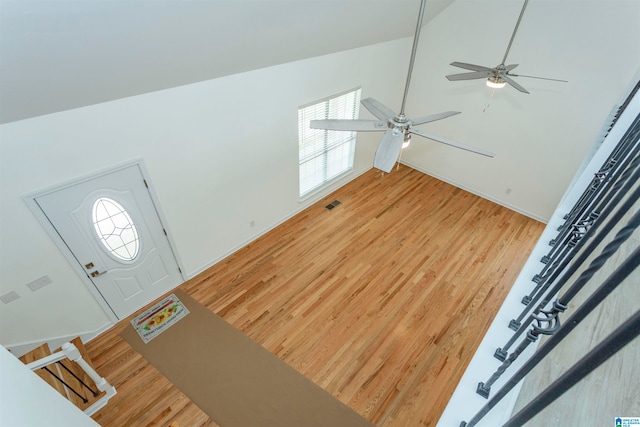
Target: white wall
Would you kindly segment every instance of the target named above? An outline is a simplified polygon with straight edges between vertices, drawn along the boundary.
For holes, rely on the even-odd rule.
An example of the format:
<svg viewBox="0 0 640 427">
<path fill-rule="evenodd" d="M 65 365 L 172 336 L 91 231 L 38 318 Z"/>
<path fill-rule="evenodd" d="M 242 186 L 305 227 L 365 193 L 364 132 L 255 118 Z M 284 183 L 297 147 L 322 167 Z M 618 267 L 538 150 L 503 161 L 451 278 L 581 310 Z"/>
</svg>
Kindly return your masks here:
<svg viewBox="0 0 640 427">
<path fill-rule="evenodd" d="M 601 146 L 577 176 L 572 187 L 567 190 L 509 293 L 489 328 L 467 368 L 436 427 L 459 426 L 461 421 L 470 421 L 488 402 L 475 392 L 478 382 L 486 382 L 501 364 L 493 355 L 497 348 L 503 348 L 506 342 L 513 337 L 514 332 L 508 328 L 509 320 L 518 318 L 525 307 L 520 302 L 522 297 L 530 293 L 534 284 L 532 277 L 540 272 L 545 265 L 539 260 L 550 252 L 549 241 L 558 236 L 558 227 L 565 222 L 564 215 L 570 211 L 593 180 L 594 174 L 600 169 L 640 112 L 640 94 L 636 94 L 633 100 L 627 107 Z M 481 427 L 492 427 L 504 424 L 510 417 L 523 381 L 522 381 L 495 406 L 486 415 L 477 425 Z M 491 387 L 491 398 L 531 356 L 541 340 L 529 346 Z M 607 275 L 616 268 L 614 257 L 602 267 L 600 274 Z M 636 366 L 628 366 L 624 368 L 617 366 L 617 374 L 624 375 L 625 369 L 632 369 Z M 523 339 L 522 335 L 508 351 L 513 351 Z M 572 308 L 559 318 L 566 322 Z M 593 344 L 595 340 L 582 337 L 584 341 Z M 593 404 L 593 399 L 584 401 Z M 554 369 L 558 370 L 560 365 L 556 364 Z M 621 384 L 619 388 L 624 389 L 625 385 Z M 603 310 L 610 309 L 608 304 Z M 595 387 L 603 387 L 601 383 Z"/>
<path fill-rule="evenodd" d="M 110 322 L 22 200 L 23 195 L 135 158 L 144 159 L 187 277 L 200 271 L 306 206 L 297 198 L 297 106 L 358 86 L 363 86 L 363 97 L 373 96 L 393 109 L 399 109 L 411 44 L 410 38 L 282 65 L 0 126 L 0 296 L 14 290 L 22 297 L 8 304 L 0 303 L 0 342 L 6 346 L 99 330 Z M 482 112 L 489 95 L 482 81 L 449 82 L 443 77 L 458 70 L 446 64 L 454 60 L 493 65 L 501 58 L 520 8 L 512 1 L 457 0 L 423 29 L 406 112 L 413 117 L 448 110 L 463 110 L 463 114 L 421 127 L 425 130 L 496 152 L 496 159 L 488 159 L 417 138 L 402 157 L 408 164 L 538 219 L 547 221 L 607 116 L 640 66 L 638 51 L 640 1 L 621 0 L 554 3 L 548 0 L 531 1 L 510 57 L 524 73 L 569 79 L 567 84 L 527 80 L 530 96 L 507 88 L 495 95 L 487 112 Z M 377 132 L 360 134 L 353 177 L 369 168 L 380 136 Z M 504 33 L 504 46 L 483 46 L 483 31 Z M 54 283 L 33 293 L 24 284 L 47 274 Z M 585 67 L 595 67 L 598 73 L 584 73 Z M 371 117 L 363 108 L 362 117 Z"/>
<path fill-rule="evenodd" d="M 448 110 L 462 111 L 461 115 L 418 127 L 426 131 L 495 152 L 495 158 L 489 159 L 416 137 L 403 155 L 404 161 L 418 169 L 542 221 L 548 220 L 583 159 L 599 135 L 605 119 L 622 97 L 640 68 L 640 2 L 633 0 L 597 0 L 567 1 L 537 0 L 529 2 L 507 60 L 507 64 L 520 64 L 513 73 L 569 80 L 565 83 L 523 78 L 516 78 L 531 94 L 521 93 L 509 86 L 492 93 L 483 80 L 449 82 L 444 76 L 467 71 L 449 65 L 453 60 L 494 67 L 502 60 L 523 2 L 507 0 L 457 0 L 426 26 L 422 32 L 406 114 L 412 117 Z M 497 45 L 486 40 L 502 40 Z"/>
<path fill-rule="evenodd" d="M 382 101 L 399 103 L 404 76 L 396 64 L 409 54 L 411 40 L 405 39 L 282 65 L 3 125 L 0 130 L 1 225 L 0 296 L 14 290 L 22 297 L 8 304 L 0 303 L 0 343 L 8 346 L 96 330 L 109 325 L 107 318 L 22 199 L 24 195 L 83 175 L 137 158 L 144 160 L 185 272 L 189 278 L 309 204 L 298 200 L 297 110 L 299 106 L 362 85 L 362 97 L 375 96 Z M 358 136 L 354 172 L 346 180 L 370 169 L 379 135 L 370 133 Z M 51 284 L 33 293 L 25 284 L 46 274 L 53 280 Z"/>
</svg>

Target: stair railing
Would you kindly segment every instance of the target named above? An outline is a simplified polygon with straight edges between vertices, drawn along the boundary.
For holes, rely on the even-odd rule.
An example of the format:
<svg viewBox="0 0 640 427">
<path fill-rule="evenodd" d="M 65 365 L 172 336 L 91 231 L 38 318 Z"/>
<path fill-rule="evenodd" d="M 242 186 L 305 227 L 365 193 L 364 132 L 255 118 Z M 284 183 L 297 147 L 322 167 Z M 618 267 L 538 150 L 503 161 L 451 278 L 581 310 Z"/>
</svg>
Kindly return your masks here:
<svg viewBox="0 0 640 427">
<path fill-rule="evenodd" d="M 84 413 L 91 416 L 106 405 L 110 398 L 117 393 L 115 388 L 104 378 L 99 375 L 82 357 L 80 352 L 74 344 L 67 342 L 62 345 L 62 351 L 58 352 L 25 365 L 33 371 L 46 367 L 52 364 L 59 362 L 64 359 L 68 359 L 77 363 L 83 370 L 94 382 L 96 386 L 101 392 L 105 392 L 104 396 L 97 400 L 91 405 L 84 410 Z"/>
<path fill-rule="evenodd" d="M 640 227 L 640 115 L 635 118 L 591 183 L 565 218 L 565 223 L 558 228 L 559 235 L 550 242 L 551 250 L 541 261 L 545 266 L 532 280 L 537 284 L 531 293 L 523 298 L 522 303 L 526 306 L 519 317 L 510 321 L 509 328 L 516 331 L 503 347 L 497 349 L 493 356 L 503 362 L 485 382 L 479 382 L 475 392 L 489 401 L 467 422 L 463 421 L 460 426 L 473 427 L 494 407 L 537 365 L 597 307 L 601 304 L 608 295 L 640 267 L 640 247 L 635 249 L 561 325 L 560 319 L 576 296 L 603 266 L 610 265 L 609 260 Z M 503 425 L 510 427 L 521 426 L 630 342 L 640 335 L 640 310 L 633 315 L 528 404 Z M 514 363 L 530 344 L 535 342 L 540 335 L 549 335 L 548 339 L 490 399 L 491 388 Z M 509 354 L 509 348 L 521 338 L 518 346 Z M 601 252 L 593 258 L 597 249 L 606 242 Z"/>
</svg>

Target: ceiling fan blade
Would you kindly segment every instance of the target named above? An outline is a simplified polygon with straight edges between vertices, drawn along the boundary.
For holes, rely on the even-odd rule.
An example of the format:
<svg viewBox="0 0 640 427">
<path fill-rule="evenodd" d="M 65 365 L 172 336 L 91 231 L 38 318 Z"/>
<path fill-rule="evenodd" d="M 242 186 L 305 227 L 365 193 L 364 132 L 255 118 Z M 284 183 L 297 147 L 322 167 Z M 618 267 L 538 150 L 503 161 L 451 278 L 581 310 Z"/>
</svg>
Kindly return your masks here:
<svg viewBox="0 0 640 427">
<path fill-rule="evenodd" d="M 474 71 L 490 71 L 493 69 L 488 67 L 472 64 L 460 62 L 452 62 L 450 65 L 457 67 Z"/>
<path fill-rule="evenodd" d="M 362 105 L 376 117 L 381 120 L 387 120 L 396 118 L 396 113 L 378 101 L 371 97 L 361 100 Z"/>
<path fill-rule="evenodd" d="M 536 76 L 512 74 L 508 73 L 507 75 L 513 77 L 521 77 L 546 80 L 561 82 L 568 82 L 567 80 L 555 79 L 551 78 L 541 77 Z"/>
<path fill-rule="evenodd" d="M 455 115 L 459 114 L 462 112 L 452 111 L 446 111 L 448 112 L 444 112 L 431 115 L 416 119 L 417 120 L 412 120 L 412 125 L 418 125 L 435 121 L 439 120 Z"/>
<path fill-rule="evenodd" d="M 518 66 L 520 64 L 509 64 L 511 65 L 506 65 L 505 68 L 507 71 L 507 72 L 512 70 Z"/>
<path fill-rule="evenodd" d="M 503 79 L 509 84 L 513 87 L 522 92 L 525 93 L 529 94 L 529 92 L 522 86 L 512 79 L 505 73 L 500 73 L 499 76 Z"/>
<path fill-rule="evenodd" d="M 349 120 L 328 119 L 324 120 L 310 120 L 310 127 L 313 129 L 335 130 L 342 131 L 383 131 L 387 129 L 386 123 L 382 121 L 372 120 Z"/>
<path fill-rule="evenodd" d="M 461 149 L 489 157 L 494 157 L 494 153 L 479 149 L 463 144 L 459 143 L 443 138 L 430 134 L 428 134 L 419 130 L 411 128 L 409 132 L 432 140 Z"/>
<path fill-rule="evenodd" d="M 404 136 L 403 132 L 396 129 L 388 129 L 382 139 L 375 154 L 374 167 L 384 172 L 389 173 L 392 169 L 399 157 L 402 149 L 402 145 L 404 140 Z"/>
<path fill-rule="evenodd" d="M 480 71 L 447 75 L 446 78 L 450 81 L 468 80 L 486 78 L 492 75 L 491 70 L 484 71 Z"/>
</svg>

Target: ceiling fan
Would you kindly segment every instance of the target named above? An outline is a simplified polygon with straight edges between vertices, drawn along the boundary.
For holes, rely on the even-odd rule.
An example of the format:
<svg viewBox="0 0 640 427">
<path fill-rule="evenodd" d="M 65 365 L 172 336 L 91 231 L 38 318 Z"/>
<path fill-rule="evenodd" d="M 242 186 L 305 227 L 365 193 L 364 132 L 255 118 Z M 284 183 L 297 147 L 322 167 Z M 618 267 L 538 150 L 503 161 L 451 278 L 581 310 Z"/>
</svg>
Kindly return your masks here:
<svg viewBox="0 0 640 427">
<path fill-rule="evenodd" d="M 453 62 L 449 65 L 473 71 L 465 73 L 447 75 L 446 78 L 451 81 L 478 79 L 487 78 L 487 86 L 494 88 L 502 88 L 507 83 L 521 92 L 529 94 L 526 89 L 510 77 L 522 77 L 563 82 L 568 82 L 563 80 L 549 78 L 515 74 L 510 72 L 519 65 L 517 64 L 505 65 L 506 59 L 514 39 L 529 0 L 525 0 L 521 11 L 510 40 L 501 63 L 493 68 L 473 64 L 458 62 Z"/>
<path fill-rule="evenodd" d="M 386 131 L 375 154 L 374 167 L 384 172 L 390 172 L 394 165 L 398 160 L 404 144 L 405 148 L 410 142 L 411 134 L 415 134 L 441 143 L 489 157 L 494 157 L 493 153 L 478 149 L 415 129 L 413 126 L 427 123 L 446 118 L 461 113 L 454 111 L 449 111 L 435 114 L 413 120 L 409 119 L 404 113 L 405 106 L 423 17 L 426 0 L 422 0 L 417 23 L 403 98 L 400 113 L 396 113 L 378 101 L 372 98 L 368 98 L 361 100 L 362 105 L 374 115 L 379 120 L 341 120 L 337 119 L 315 120 L 310 121 L 310 128 L 317 129 L 347 131 Z"/>
</svg>

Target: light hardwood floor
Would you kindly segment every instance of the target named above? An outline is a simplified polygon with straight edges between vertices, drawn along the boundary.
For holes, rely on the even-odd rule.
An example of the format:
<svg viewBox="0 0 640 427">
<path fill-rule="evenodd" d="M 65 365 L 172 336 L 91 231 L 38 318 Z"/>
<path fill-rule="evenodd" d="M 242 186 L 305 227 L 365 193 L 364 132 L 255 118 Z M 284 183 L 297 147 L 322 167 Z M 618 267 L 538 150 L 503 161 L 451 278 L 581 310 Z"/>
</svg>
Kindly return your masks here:
<svg viewBox="0 0 640 427">
<path fill-rule="evenodd" d="M 543 224 L 402 165 L 399 170 L 383 176 L 373 169 L 184 284 L 179 287 L 379 427 L 435 425 L 489 325 L 543 229 Z M 105 426 L 165 426 L 175 421 L 181 426 L 216 425 L 117 335 L 129 321 L 123 321 L 85 346 L 98 372 L 116 386 L 118 394 L 93 418 Z M 324 206 L 336 199 L 342 204 L 330 211 Z"/>
</svg>

